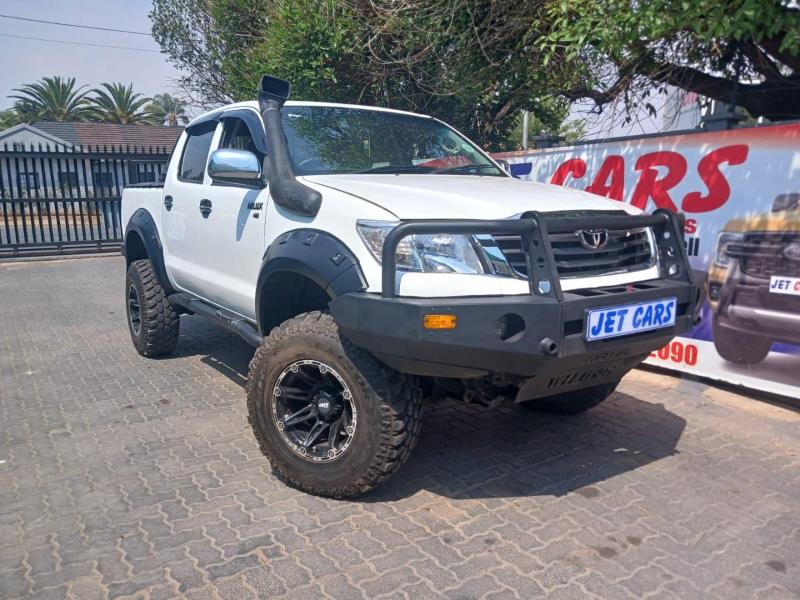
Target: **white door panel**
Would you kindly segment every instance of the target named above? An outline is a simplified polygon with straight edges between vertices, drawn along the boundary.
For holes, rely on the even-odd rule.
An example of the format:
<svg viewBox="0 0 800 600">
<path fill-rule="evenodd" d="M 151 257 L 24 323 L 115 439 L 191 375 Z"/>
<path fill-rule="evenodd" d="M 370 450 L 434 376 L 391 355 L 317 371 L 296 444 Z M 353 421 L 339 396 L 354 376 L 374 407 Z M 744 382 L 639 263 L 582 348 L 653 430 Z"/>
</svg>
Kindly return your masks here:
<svg viewBox="0 0 800 600">
<path fill-rule="evenodd" d="M 208 283 L 214 279 L 209 274 L 204 255 L 207 244 L 205 238 L 208 228 L 207 221 L 200 211 L 200 202 L 205 198 L 211 183 L 205 171 L 208 153 L 216 144 L 220 134 L 218 125 L 208 124 L 203 131 L 211 135 L 206 153 L 198 152 L 191 180 L 183 172 L 185 155 L 189 153 L 187 149 L 187 136 L 183 137 L 174 154 L 176 158 L 168 171 L 165 183 L 165 196 L 172 196 L 172 206 L 168 211 L 165 205 L 162 209 L 164 232 L 164 247 L 165 263 L 169 276 L 178 289 L 204 297 L 208 295 Z M 191 138 L 192 132 L 187 132 Z"/>
<path fill-rule="evenodd" d="M 263 255 L 268 189 L 250 189 L 237 186 L 211 185 L 208 195 L 213 204 L 213 211 L 208 220 L 214 222 L 206 234 L 205 241 L 208 253 L 208 267 L 214 279 L 214 297 L 210 299 L 217 304 L 248 318 L 255 319 L 255 290 Z"/>
</svg>

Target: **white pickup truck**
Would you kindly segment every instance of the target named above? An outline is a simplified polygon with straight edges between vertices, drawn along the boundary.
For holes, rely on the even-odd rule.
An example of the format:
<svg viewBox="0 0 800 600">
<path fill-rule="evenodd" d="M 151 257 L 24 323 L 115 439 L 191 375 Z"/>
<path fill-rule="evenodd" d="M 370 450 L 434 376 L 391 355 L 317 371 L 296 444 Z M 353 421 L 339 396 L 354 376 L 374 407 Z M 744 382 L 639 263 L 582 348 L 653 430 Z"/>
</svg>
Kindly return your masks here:
<svg viewBox="0 0 800 600">
<path fill-rule="evenodd" d="M 661 210 L 646 216 L 628 205 L 571 189 L 519 181 L 464 136 L 436 118 L 394 110 L 328 103 L 288 102 L 289 83 L 265 75 L 257 102 L 238 103 L 204 114 L 189 124 L 176 147 L 163 184 L 125 188 L 122 204 L 128 326 L 136 350 L 149 357 L 170 353 L 178 343 L 180 314 L 203 315 L 232 330 L 258 348 L 250 366 L 247 389 L 248 417 L 263 451 L 280 477 L 304 491 L 332 497 L 358 496 L 385 480 L 407 459 L 418 438 L 423 401 L 451 397 L 493 404 L 505 398 L 543 411 L 577 413 L 597 405 L 613 391 L 621 377 L 653 351 L 692 326 L 699 298 L 683 245 L 682 217 Z"/>
</svg>

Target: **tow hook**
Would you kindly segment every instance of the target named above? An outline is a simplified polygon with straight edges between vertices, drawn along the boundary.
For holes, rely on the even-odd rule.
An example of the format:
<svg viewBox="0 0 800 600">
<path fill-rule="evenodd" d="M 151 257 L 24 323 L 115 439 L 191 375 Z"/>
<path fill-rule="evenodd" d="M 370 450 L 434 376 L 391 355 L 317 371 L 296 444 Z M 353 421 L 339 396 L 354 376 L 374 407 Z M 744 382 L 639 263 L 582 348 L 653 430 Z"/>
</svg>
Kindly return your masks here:
<svg viewBox="0 0 800 600">
<path fill-rule="evenodd" d="M 558 345 L 552 338 L 546 337 L 541 340 L 540 345 L 541 350 L 543 354 L 548 355 L 555 355 L 558 350 Z"/>
</svg>

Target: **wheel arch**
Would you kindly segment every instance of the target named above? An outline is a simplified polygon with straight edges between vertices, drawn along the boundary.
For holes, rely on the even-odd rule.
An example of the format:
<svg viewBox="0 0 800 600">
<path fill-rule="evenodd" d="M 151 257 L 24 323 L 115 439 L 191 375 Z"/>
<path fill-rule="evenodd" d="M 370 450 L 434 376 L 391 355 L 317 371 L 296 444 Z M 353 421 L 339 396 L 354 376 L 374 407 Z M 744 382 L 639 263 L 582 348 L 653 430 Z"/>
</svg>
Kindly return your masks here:
<svg viewBox="0 0 800 600">
<path fill-rule="evenodd" d="M 152 262 L 157 280 L 167 295 L 175 292 L 168 278 L 164 261 L 163 248 L 155 221 L 149 211 L 143 208 L 138 208 L 131 217 L 127 225 L 123 242 L 123 254 L 126 260 L 126 267 L 136 260 L 148 259 Z"/>
<path fill-rule="evenodd" d="M 363 290 L 368 286 L 356 257 L 343 242 L 331 234 L 316 229 L 298 229 L 283 234 L 277 238 L 266 251 L 259 275 L 256 290 L 256 315 L 259 334 L 263 336 L 280 323 L 301 313 L 316 310 L 327 310 L 329 302 L 343 294 Z"/>
</svg>

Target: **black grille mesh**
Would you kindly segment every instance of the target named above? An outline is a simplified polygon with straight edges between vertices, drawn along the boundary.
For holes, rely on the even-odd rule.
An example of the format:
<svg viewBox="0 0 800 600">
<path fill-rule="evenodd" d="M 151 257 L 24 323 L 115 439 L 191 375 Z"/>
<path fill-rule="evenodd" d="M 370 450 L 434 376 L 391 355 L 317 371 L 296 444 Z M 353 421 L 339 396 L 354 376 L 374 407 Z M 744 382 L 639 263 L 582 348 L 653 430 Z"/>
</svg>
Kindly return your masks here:
<svg viewBox="0 0 800 600">
<path fill-rule="evenodd" d="M 743 272 L 756 277 L 770 277 L 774 275 L 793 277 L 800 277 L 800 261 L 788 258 L 785 254 L 786 248 L 791 244 L 800 244 L 800 234 L 792 232 L 777 232 L 775 233 L 750 233 L 745 235 L 743 243 L 730 245 L 736 251 L 731 255 L 740 259 L 741 268 Z"/>
<path fill-rule="evenodd" d="M 600 250 L 586 249 L 581 243 L 577 232 L 550 234 L 549 238 L 559 276 L 566 277 L 596 276 L 621 271 L 628 271 L 648 268 L 652 264 L 653 254 L 647 229 L 609 231 L 608 243 Z M 503 253 L 514 270 L 523 275 L 527 275 L 527 268 L 521 235 L 494 235 L 493 239 L 497 246 Z"/>
</svg>

